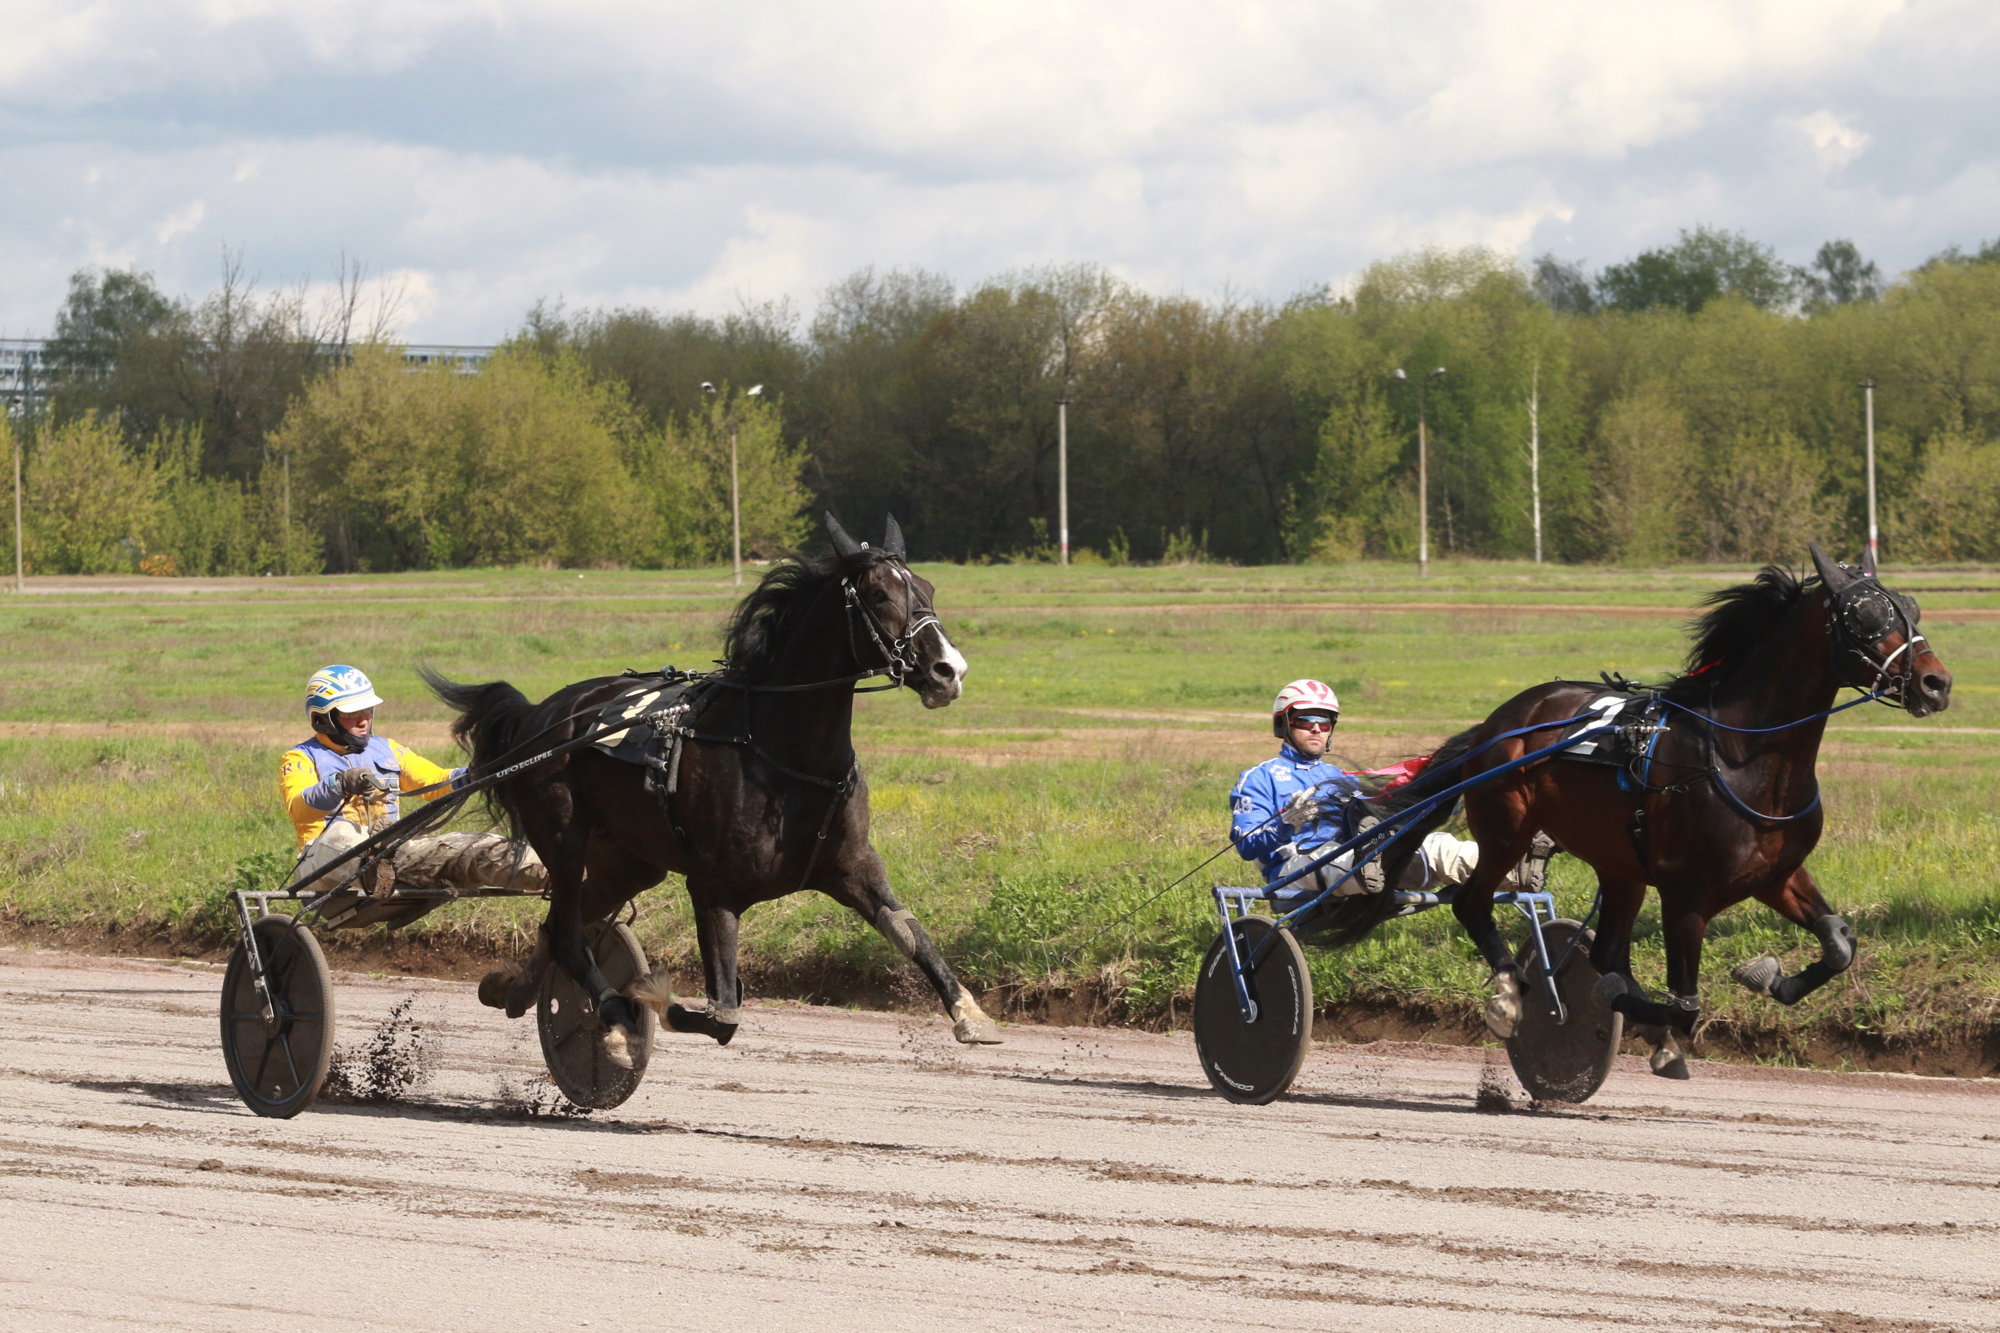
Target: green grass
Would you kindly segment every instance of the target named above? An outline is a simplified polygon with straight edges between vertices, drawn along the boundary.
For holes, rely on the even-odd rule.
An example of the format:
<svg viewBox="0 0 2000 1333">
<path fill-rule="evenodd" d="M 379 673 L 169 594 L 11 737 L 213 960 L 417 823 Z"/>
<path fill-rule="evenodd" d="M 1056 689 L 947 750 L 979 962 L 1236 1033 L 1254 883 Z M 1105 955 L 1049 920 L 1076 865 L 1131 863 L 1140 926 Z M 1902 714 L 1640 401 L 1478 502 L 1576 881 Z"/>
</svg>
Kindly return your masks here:
<svg viewBox="0 0 2000 1333">
<path fill-rule="evenodd" d="M 1165 896 L 1154 896 L 1222 844 L 1225 794 L 1238 769 L 1269 752 L 1263 712 L 1277 683 L 1309 673 L 1334 683 L 1346 708 L 1335 749 L 1366 763 L 1424 748 L 1533 682 L 1612 667 L 1656 677 L 1681 658 L 1686 618 L 1702 593 L 1745 577 L 1744 569 L 1615 570 L 1443 563 L 1422 583 L 1406 567 L 922 568 L 972 669 L 964 699 L 938 714 L 897 693 L 860 700 L 856 739 L 873 787 L 876 836 L 895 885 L 965 975 L 981 987 L 1097 987 L 1143 1018 L 1183 1013 L 1195 965 L 1215 930 L 1207 886 L 1252 873 L 1231 853 Z M 102 593 L 63 588 L 0 602 L 0 912 L 18 928 L 149 933 L 196 948 L 227 939 L 222 894 L 282 874 L 291 838 L 275 798 L 276 753 L 303 733 L 299 693 L 309 672 L 331 660 L 364 665 L 388 699 L 379 724 L 441 760 L 442 711 L 415 681 L 420 660 L 461 678 L 508 677 L 532 694 L 626 666 L 707 666 L 737 591 L 717 572 L 470 571 L 410 576 L 227 581 Z M 1842 1027 L 1902 1041 L 1981 1029 L 2000 1011 L 2000 706 L 2000 572 L 1959 568 L 1896 573 L 1891 581 L 1923 598 L 1926 629 L 1958 680 L 1951 712 L 1926 724 L 1877 707 L 1842 714 L 1822 751 L 1828 831 L 1811 867 L 1863 935 L 1863 964 L 1805 1005 L 1782 1011 L 1725 983 L 1727 965 L 1772 950 L 1796 967 L 1810 955 L 1804 935 L 1753 904 L 1716 921 L 1704 969 L 1709 1012 L 1786 1050 L 1787 1034 Z M 1320 998 L 1469 1013 L 1483 974 L 1446 913 L 1394 924 L 1354 952 L 1312 955 Z M 898 963 L 876 934 L 831 902 L 805 895 L 756 909 L 745 924 L 752 973 L 888 979 Z M 438 912 L 417 933 L 495 946 L 519 942 L 534 904 L 479 903 Z M 699 988 L 683 895 L 665 890 L 644 898 L 641 932 Z M 1558 889 L 1580 911 L 1590 894 L 1583 868 L 1559 858 Z M 1659 978 L 1658 934 L 1649 909 L 1637 954 L 1641 977 Z"/>
</svg>

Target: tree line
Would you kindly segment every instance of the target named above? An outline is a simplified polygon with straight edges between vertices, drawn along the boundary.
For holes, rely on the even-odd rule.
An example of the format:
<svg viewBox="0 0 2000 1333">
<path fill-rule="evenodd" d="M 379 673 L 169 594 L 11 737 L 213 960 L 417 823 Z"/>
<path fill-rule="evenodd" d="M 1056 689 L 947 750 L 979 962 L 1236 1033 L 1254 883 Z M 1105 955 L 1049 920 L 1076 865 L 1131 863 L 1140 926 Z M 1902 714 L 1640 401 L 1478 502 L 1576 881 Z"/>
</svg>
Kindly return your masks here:
<svg viewBox="0 0 2000 1333">
<path fill-rule="evenodd" d="M 864 269 L 827 289 L 809 321 L 781 302 L 714 317 L 640 309 L 568 311 L 539 304 L 478 374 L 406 367 L 346 279 L 331 309 L 252 289 L 235 270 L 202 302 L 168 300 L 139 272 L 78 273 L 46 350 L 45 398 L 10 417 L 27 446 L 29 558 L 38 572 L 148 568 L 188 574 L 408 569 L 497 563 L 680 566 L 728 559 L 730 444 L 738 459 L 746 550 L 768 556 L 807 538 L 810 511 L 899 516 L 921 558 L 1050 559 L 1057 520 L 1058 403 L 1067 405 L 1071 537 L 1081 559 L 1279 562 L 1415 555 L 1419 414 L 1428 440 L 1430 528 L 1435 553 L 1517 558 L 1631 561 L 1795 559 L 1809 537 L 1856 550 L 1866 521 L 1861 381 L 1872 382 L 1884 553 L 1907 561 L 2000 559 L 2000 242 L 1945 252 L 1890 282 L 1847 241 L 1829 242 L 1803 267 L 1736 233 L 1700 228 L 1597 274 L 1551 255 L 1524 266 L 1491 250 L 1421 251 L 1371 265 L 1347 288 L 1277 303 L 1153 295 L 1087 264 L 1025 271 L 962 289 L 926 271 Z"/>
</svg>

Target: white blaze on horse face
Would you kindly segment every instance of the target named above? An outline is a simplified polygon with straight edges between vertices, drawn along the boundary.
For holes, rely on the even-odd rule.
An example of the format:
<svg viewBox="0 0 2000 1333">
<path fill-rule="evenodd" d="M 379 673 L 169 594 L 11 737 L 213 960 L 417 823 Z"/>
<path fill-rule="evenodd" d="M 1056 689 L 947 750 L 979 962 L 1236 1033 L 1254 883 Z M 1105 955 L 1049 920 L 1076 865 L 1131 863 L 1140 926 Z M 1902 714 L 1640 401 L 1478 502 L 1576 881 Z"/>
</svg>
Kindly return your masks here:
<svg viewBox="0 0 2000 1333">
<path fill-rule="evenodd" d="M 959 698 L 968 668 L 967 661 L 951 642 L 940 624 L 934 624 L 931 628 L 936 634 L 942 649 L 942 659 L 952 670 L 947 700 Z"/>
</svg>

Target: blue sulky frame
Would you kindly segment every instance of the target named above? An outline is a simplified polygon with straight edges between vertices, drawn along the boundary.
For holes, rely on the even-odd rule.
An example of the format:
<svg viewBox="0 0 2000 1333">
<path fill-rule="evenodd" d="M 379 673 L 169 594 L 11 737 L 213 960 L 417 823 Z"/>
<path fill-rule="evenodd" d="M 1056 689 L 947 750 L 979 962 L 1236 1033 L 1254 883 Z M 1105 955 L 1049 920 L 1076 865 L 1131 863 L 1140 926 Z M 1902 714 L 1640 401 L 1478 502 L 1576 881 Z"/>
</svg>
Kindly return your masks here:
<svg viewBox="0 0 2000 1333">
<path fill-rule="evenodd" d="M 1499 767 L 1464 780 L 1322 852 L 1301 869 L 1258 887 L 1217 886 L 1213 889 L 1223 940 L 1228 950 L 1238 1003 L 1244 1023 L 1256 1023 L 1259 1013 L 1247 979 L 1279 937 L 1274 931 L 1253 957 L 1244 958 L 1233 924 L 1249 914 L 1257 902 L 1268 902 L 1280 913 L 1277 924 L 1288 930 L 1347 883 L 1365 864 L 1377 860 L 1394 840 L 1419 820 L 1473 787 L 1511 773 L 1589 739 L 1621 729 L 1613 722 L 1588 727 Z M 1512 905 L 1528 920 L 1537 964 L 1535 981 L 1545 983 L 1560 972 L 1584 935 L 1579 930 L 1558 958 L 1549 958 L 1543 926 L 1557 918 L 1552 893 L 1510 891 L 1494 894 L 1494 903 Z M 1398 906 L 1395 917 L 1409 916 L 1452 901 L 1453 891 L 1432 892 L 1383 889 Z M 1355 854 L 1353 866 L 1333 884 L 1318 891 L 1293 887 L 1336 858 L 1350 851 Z M 1537 988 L 1551 1000 L 1555 1021 L 1565 1024 L 1569 1018 L 1557 987 L 1544 983 Z M 1494 737 L 1488 743 L 1568 724 L 1553 723 L 1524 728 Z M 1601 891 L 1582 921 L 1586 928 L 1594 921 L 1601 905 Z"/>
</svg>

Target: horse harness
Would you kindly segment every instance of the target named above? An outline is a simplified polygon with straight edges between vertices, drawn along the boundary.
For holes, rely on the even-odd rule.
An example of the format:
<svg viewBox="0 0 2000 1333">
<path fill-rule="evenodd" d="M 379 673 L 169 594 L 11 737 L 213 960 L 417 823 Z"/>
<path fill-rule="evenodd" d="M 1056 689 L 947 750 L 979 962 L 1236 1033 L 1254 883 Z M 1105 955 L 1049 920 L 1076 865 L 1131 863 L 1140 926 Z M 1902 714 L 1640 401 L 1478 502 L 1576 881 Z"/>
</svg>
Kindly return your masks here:
<svg viewBox="0 0 2000 1333">
<path fill-rule="evenodd" d="M 1560 758 L 1618 766 L 1618 787 L 1635 796 L 1634 817 L 1629 832 L 1642 870 L 1651 869 L 1646 796 L 1683 794 L 1707 782 L 1733 811 L 1754 823 L 1782 826 L 1805 818 L 1820 808 L 1819 788 L 1796 813 L 1771 815 L 1750 807 L 1728 783 L 1716 750 L 1717 729 L 1753 734 L 1784 731 L 1828 715 L 1822 712 L 1771 728 L 1738 728 L 1716 720 L 1713 685 L 1706 713 L 1665 697 L 1665 686 L 1645 686 L 1614 672 L 1601 675 L 1606 691 L 1570 729 L 1571 733 L 1620 719 L 1618 731 L 1585 741 L 1559 754 Z M 1914 675 L 1915 648 L 1928 640 L 1917 628 L 1921 610 L 1913 597 L 1884 588 L 1874 576 L 1864 573 L 1830 596 L 1827 609 L 1830 650 L 1835 658 L 1850 657 L 1875 676 L 1862 698 L 1840 707 L 1875 701 L 1897 707 Z M 1656 757 L 1660 737 L 1671 730 L 1670 711 L 1702 723 L 1703 762 L 1698 765 Z M 1654 783 L 1654 764 L 1688 771 L 1691 775 L 1672 782 Z M 1879 653 L 1880 642 L 1899 629 L 1903 643 L 1888 653 Z M 1907 653 L 1909 658 L 1899 673 L 1894 664 Z"/>
<path fill-rule="evenodd" d="M 859 693 L 898 689 L 918 670 L 913 641 L 926 629 L 942 625 L 931 604 L 920 603 L 912 579 L 900 558 L 883 552 L 905 588 L 905 633 L 893 636 L 854 586 L 852 575 L 841 580 L 850 643 L 857 661 L 864 660 L 855 630 L 855 613 L 884 664 L 846 676 L 794 685 L 755 684 L 730 678 L 726 672 L 683 671 L 670 665 L 653 672 L 626 671 L 634 683 L 599 709 L 597 726 L 609 729 L 595 742 L 612 757 L 646 766 L 646 784 L 659 803 L 678 842 L 691 860 L 695 854 L 692 841 L 674 810 L 682 757 L 689 743 L 729 745 L 744 749 L 787 778 L 831 793 L 799 885 L 806 887 L 836 818 L 860 782 L 858 763 L 851 749 L 843 776 L 833 779 L 803 771 L 782 761 L 757 740 L 749 724 L 750 697 L 758 693 L 793 693 L 849 686 Z M 700 732 L 700 720 L 724 690 L 741 691 L 744 697 L 744 729 L 740 735 Z M 875 676 L 889 676 L 888 685 L 861 688 L 858 683 Z M 631 725 L 617 730 L 618 720 Z"/>
</svg>

